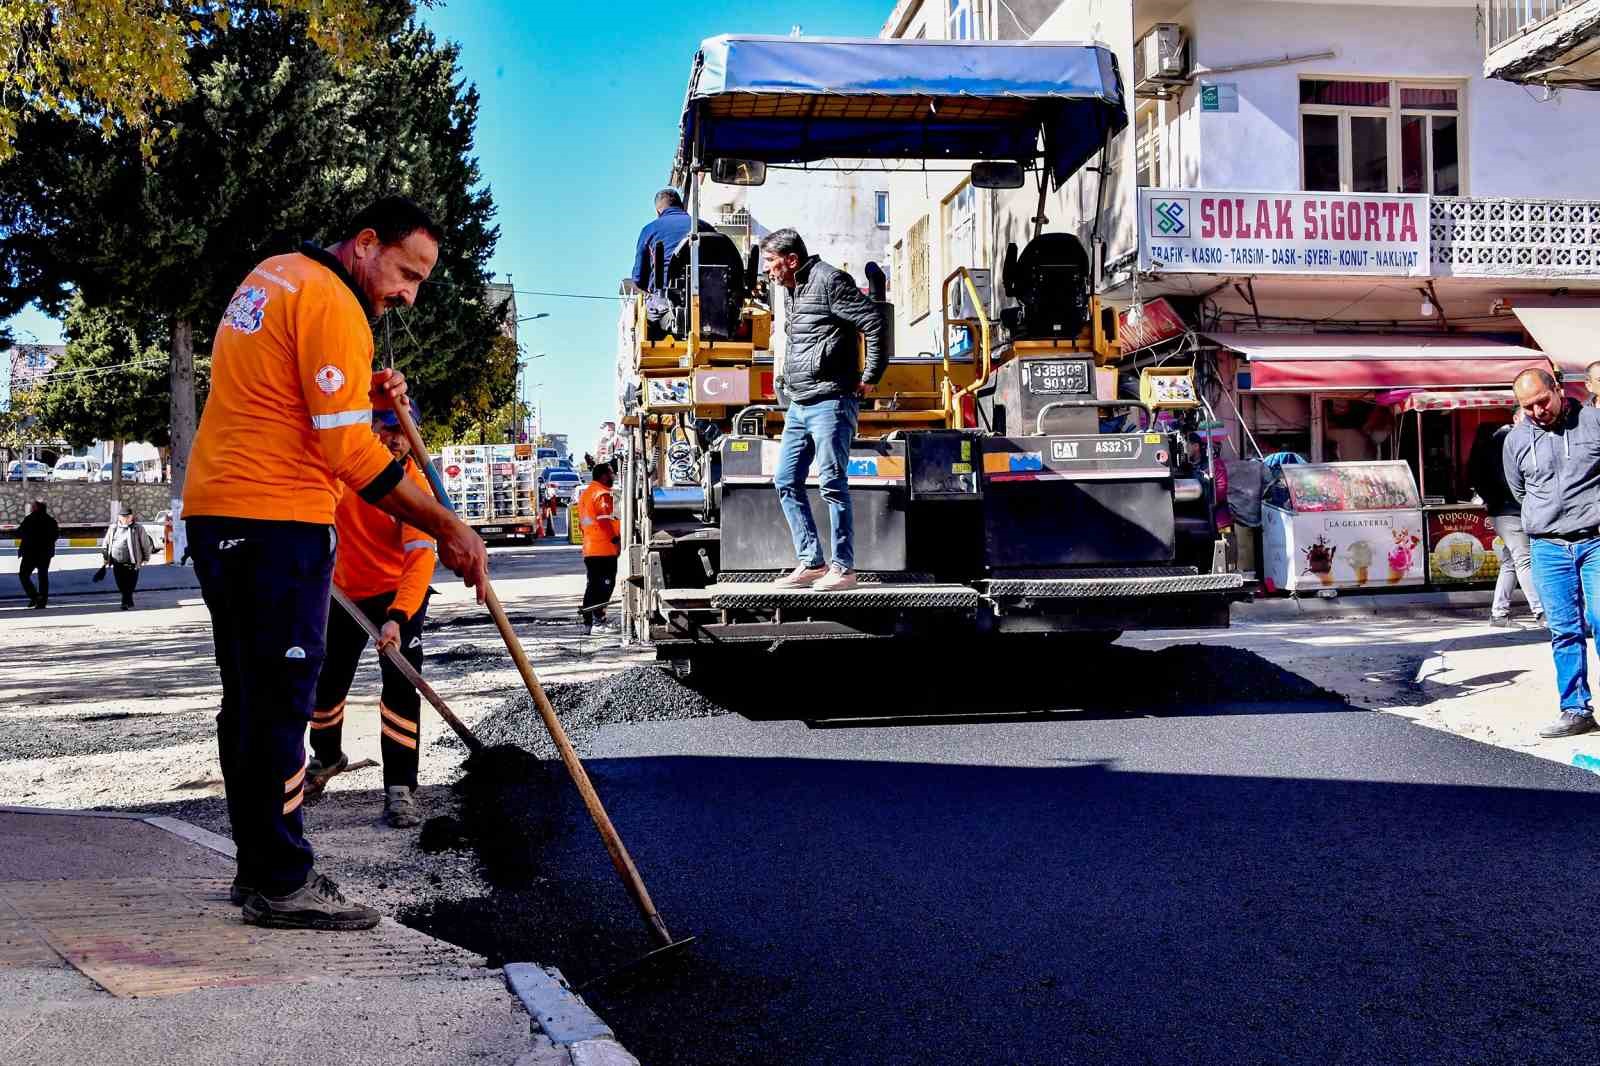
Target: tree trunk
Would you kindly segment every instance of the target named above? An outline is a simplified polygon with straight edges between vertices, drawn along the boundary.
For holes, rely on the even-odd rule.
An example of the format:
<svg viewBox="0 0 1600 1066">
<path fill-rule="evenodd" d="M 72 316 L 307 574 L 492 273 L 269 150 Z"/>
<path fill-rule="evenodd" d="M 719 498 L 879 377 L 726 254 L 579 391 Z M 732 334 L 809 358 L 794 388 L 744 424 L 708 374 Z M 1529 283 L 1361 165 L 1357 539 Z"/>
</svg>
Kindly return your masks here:
<svg viewBox="0 0 1600 1066">
<path fill-rule="evenodd" d="M 124 443 L 122 439 L 114 438 L 112 444 L 112 474 L 110 500 L 110 520 L 114 523 L 119 515 L 122 497 L 122 466 L 124 450 Z"/>
<path fill-rule="evenodd" d="M 196 401 L 194 387 L 193 344 L 192 322 L 187 318 L 178 318 L 172 323 L 170 378 L 171 389 L 170 426 L 171 504 L 175 558 L 182 558 L 186 545 L 186 538 L 182 521 L 182 499 L 190 449 L 197 430 Z"/>
</svg>

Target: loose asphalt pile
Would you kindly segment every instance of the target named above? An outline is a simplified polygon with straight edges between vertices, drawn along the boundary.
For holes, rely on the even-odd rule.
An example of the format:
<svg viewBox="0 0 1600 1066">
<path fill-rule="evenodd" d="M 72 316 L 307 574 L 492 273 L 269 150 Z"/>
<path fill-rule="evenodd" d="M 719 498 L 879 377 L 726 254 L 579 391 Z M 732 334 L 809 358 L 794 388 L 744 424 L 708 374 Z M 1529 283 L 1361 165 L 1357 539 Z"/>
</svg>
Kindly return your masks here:
<svg viewBox="0 0 1600 1066">
<path fill-rule="evenodd" d="M 668 670 L 650 666 L 636 666 L 593 682 L 552 683 L 544 690 L 579 755 L 586 753 L 596 732 L 604 725 L 677 720 L 729 714 L 729 710 L 675 678 Z M 475 734 L 489 747 L 508 745 L 519 747 L 537 758 L 554 760 L 560 757 L 529 694 L 520 691 L 473 726 Z M 461 747 L 461 742 L 452 734 L 441 734 L 436 744 Z"/>
<path fill-rule="evenodd" d="M 0 761 L 75 757 L 160 749 L 200 741 L 214 741 L 216 736 L 215 717 L 207 713 L 120 712 L 89 715 L 68 715 L 0 718 Z"/>
</svg>

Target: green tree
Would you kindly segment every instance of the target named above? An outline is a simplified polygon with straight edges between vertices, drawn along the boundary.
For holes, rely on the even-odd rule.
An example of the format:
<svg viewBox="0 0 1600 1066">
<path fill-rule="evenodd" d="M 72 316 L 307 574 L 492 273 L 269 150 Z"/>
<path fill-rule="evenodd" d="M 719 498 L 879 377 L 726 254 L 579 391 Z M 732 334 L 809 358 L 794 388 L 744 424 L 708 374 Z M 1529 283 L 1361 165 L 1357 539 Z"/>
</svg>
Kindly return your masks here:
<svg viewBox="0 0 1600 1066">
<path fill-rule="evenodd" d="M 168 439 L 168 393 L 167 354 L 156 325 L 141 322 L 128 308 L 87 306 L 80 297 L 72 301 L 65 323 L 66 346 L 62 357 L 43 384 L 34 390 L 33 405 L 41 428 L 79 447 L 100 440 L 112 441 L 112 502 L 121 500 L 121 473 L 123 446 L 128 441 L 144 441 L 164 446 Z"/>
<path fill-rule="evenodd" d="M 493 206 L 470 154 L 478 97 L 460 78 L 456 51 L 411 22 L 411 2 L 376 0 L 383 47 L 377 61 L 345 71 L 307 38 L 303 18 L 283 13 L 275 2 L 233 3 L 230 26 L 192 42 L 186 66 L 196 91 L 173 110 L 172 135 L 155 161 L 144 157 L 138 137 L 124 135 L 107 142 L 78 122 L 43 117 L 20 127 L 16 159 L 0 167 L 0 317 L 33 300 L 57 311 L 75 288 L 92 304 L 121 303 L 147 309 L 168 324 L 173 493 L 179 497 L 196 420 L 193 374 L 196 329 L 207 334 L 239 281 L 263 256 L 292 250 L 302 238 L 330 239 L 338 223 L 382 193 L 406 192 L 430 210 L 447 232 L 439 266 L 418 307 L 380 329 L 378 344 L 414 382 L 427 419 L 446 414 L 455 388 L 469 391 L 496 366 L 487 356 L 501 318 L 484 296 L 485 264 L 499 233 L 491 225 Z M 495 385 L 501 402 L 510 398 L 510 382 Z"/>
<path fill-rule="evenodd" d="M 165 110 L 187 99 L 195 88 L 185 59 L 192 44 L 229 28 L 236 17 L 253 15 L 252 6 L 213 0 L 9 0 L 0 7 L 0 160 L 11 154 L 19 126 L 30 115 L 50 115 L 88 124 L 109 138 L 124 130 L 136 132 L 145 151 L 154 154 L 163 128 Z M 370 0 L 271 0 L 277 11 L 304 15 L 307 38 L 344 67 L 370 58 L 380 46 L 381 5 Z"/>
</svg>

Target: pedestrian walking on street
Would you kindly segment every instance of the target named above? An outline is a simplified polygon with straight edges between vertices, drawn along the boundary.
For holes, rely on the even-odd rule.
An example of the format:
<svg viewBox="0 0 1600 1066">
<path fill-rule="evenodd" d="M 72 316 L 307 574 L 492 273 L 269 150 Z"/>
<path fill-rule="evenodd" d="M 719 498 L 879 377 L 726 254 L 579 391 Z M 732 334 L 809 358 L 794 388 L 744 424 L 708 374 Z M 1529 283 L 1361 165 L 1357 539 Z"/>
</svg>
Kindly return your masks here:
<svg viewBox="0 0 1600 1066">
<path fill-rule="evenodd" d="M 860 399 L 867 386 L 878 383 L 887 368 L 884 319 L 879 309 L 856 286 L 849 275 L 810 255 L 800 235 L 793 229 L 778 229 L 762 241 L 762 250 L 769 278 L 790 293 L 785 330 L 787 345 L 778 385 L 788 399 L 774 482 L 799 561 L 795 569 L 776 582 L 781 587 L 835 591 L 853 588 L 857 582 L 853 550 L 853 515 L 847 477 L 850 449 L 857 425 Z M 831 531 L 831 558 L 825 559 L 807 495 L 807 476 L 815 458 L 821 495 L 828 508 Z M 857 334 L 866 339 L 866 366 L 861 368 Z"/>
<path fill-rule="evenodd" d="M 131 508 L 124 503 L 117 519 L 107 528 L 100 545 L 103 560 L 112 570 L 121 598 L 121 610 L 129 610 L 134 608 L 133 594 L 137 587 L 140 570 L 155 553 L 155 546 L 149 534 L 137 520 Z"/>
<path fill-rule="evenodd" d="M 1519 582 L 1536 624 L 1544 625 L 1544 609 L 1532 577 L 1529 539 L 1522 526 L 1521 507 L 1507 486 L 1504 459 L 1504 444 L 1512 429 L 1511 425 L 1479 425 L 1469 457 L 1468 469 L 1471 486 L 1483 502 L 1493 524 L 1500 568 L 1491 606 L 1491 625 L 1498 628 L 1518 628 L 1510 616 L 1512 592 Z"/>
<path fill-rule="evenodd" d="M 47 608 L 49 593 L 49 569 L 55 553 L 60 526 L 49 513 L 47 504 L 42 498 L 31 502 L 29 512 L 18 525 L 19 578 L 32 610 Z M 36 571 L 38 579 L 37 589 L 32 578 Z"/>
<path fill-rule="evenodd" d="M 585 633 L 615 633 L 619 628 L 607 620 L 607 607 L 615 587 L 620 549 L 620 524 L 615 514 L 612 489 L 614 474 L 609 464 L 599 463 L 592 468 L 591 480 L 579 496 L 577 507 L 582 537 L 582 549 L 587 579 L 580 612 Z"/>
<path fill-rule="evenodd" d="M 1505 442 L 1503 460 L 1508 489 L 1520 503 L 1522 524 L 1529 537 L 1533 580 L 1541 596 L 1550 633 L 1560 705 L 1560 718 L 1539 733 L 1546 738 L 1580 735 L 1595 729 L 1587 667 L 1588 634 L 1597 631 L 1593 608 L 1600 603 L 1600 409 L 1585 406 L 1565 396 L 1556 378 L 1542 369 L 1528 369 L 1514 380 L 1514 393 L 1525 418 L 1512 429 Z"/>
<path fill-rule="evenodd" d="M 384 819 L 393 828 L 409 828 L 420 824 L 415 795 L 418 783 L 421 701 L 418 691 L 383 654 L 384 648 L 396 648 L 420 675 L 424 664 L 423 632 L 430 581 L 434 573 L 436 545 L 432 536 L 366 502 L 358 493 L 346 490 L 342 493 L 333 521 L 339 544 L 332 581 L 380 632 L 378 645 L 382 690 L 378 705 L 385 792 Z M 306 773 L 306 799 L 316 799 L 331 778 L 350 765 L 341 745 L 346 701 L 369 637 L 343 607 L 330 608 L 325 657 L 317 683 L 310 729 L 311 756 Z M 374 411 L 373 431 L 421 492 L 430 492 L 427 479 L 410 455 L 410 446 L 392 410 Z M 414 403 L 411 408 L 414 422 L 421 422 Z"/>
<path fill-rule="evenodd" d="M 371 322 L 383 309 L 410 306 L 437 261 L 442 232 L 415 203 L 390 196 L 358 213 L 327 249 L 314 245 L 260 262 L 242 281 L 222 317 L 212 344 L 212 385 L 193 448 L 183 508 L 195 569 L 211 619 L 223 693 L 218 722 L 219 750 L 238 867 L 229 896 L 255 925 L 313 929 L 366 929 L 379 923 L 378 911 L 347 899 L 332 880 L 315 871 L 313 849 L 304 837 L 302 807 L 307 766 L 305 740 L 325 648 L 336 539 L 333 524 L 340 487 L 436 538 L 441 560 L 484 598 L 486 552 L 478 535 L 413 481 L 372 432 L 372 412 L 405 401 L 405 380 L 393 371 L 371 372 L 374 350 Z"/>
</svg>

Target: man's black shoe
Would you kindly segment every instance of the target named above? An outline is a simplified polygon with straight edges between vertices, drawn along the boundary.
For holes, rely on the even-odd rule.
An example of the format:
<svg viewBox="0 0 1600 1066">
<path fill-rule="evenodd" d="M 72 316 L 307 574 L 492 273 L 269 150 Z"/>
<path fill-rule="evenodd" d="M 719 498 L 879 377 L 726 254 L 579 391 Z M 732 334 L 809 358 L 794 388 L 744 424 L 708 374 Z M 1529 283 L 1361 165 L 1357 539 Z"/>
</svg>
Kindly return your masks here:
<svg viewBox="0 0 1600 1066">
<path fill-rule="evenodd" d="M 1557 721 L 1539 731 L 1539 737 L 1550 739 L 1582 735 L 1592 731 L 1597 727 L 1592 713 L 1577 713 L 1564 711 Z"/>
<path fill-rule="evenodd" d="M 381 916 L 377 910 L 351 901 L 342 894 L 335 883 L 325 876 L 313 872 L 301 889 L 284 896 L 271 898 L 257 891 L 243 905 L 242 918 L 248 923 L 265 927 L 335 931 L 371 929 L 379 923 Z"/>
</svg>

